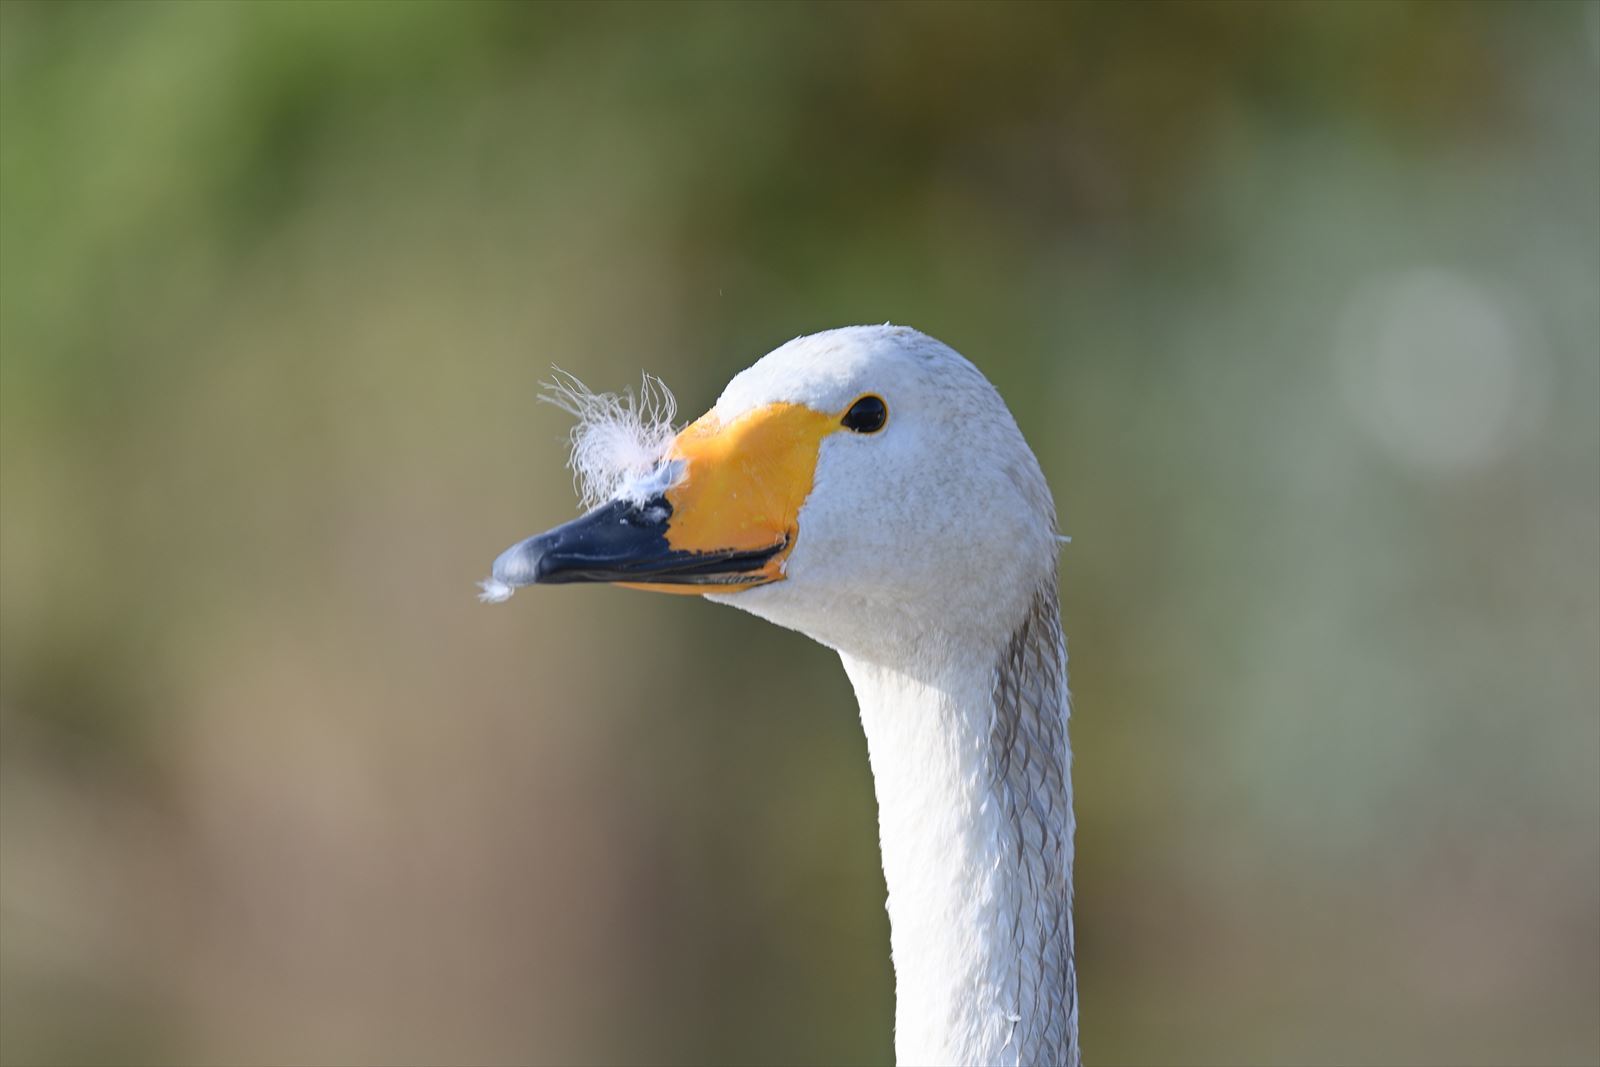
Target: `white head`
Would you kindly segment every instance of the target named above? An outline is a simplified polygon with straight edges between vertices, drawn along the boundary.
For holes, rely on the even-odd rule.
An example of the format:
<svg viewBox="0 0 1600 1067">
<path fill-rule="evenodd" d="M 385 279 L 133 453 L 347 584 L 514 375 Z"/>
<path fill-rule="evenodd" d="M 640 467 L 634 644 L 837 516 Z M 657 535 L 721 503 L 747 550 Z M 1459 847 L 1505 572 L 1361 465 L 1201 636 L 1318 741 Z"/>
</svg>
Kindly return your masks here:
<svg viewBox="0 0 1600 1067">
<path fill-rule="evenodd" d="M 811 490 L 797 516 L 798 536 L 786 562 L 784 581 L 714 597 L 865 659 L 894 654 L 894 644 L 923 641 L 937 633 L 1008 635 L 1040 582 L 1052 575 L 1057 549 L 1053 503 L 1039 467 L 1000 395 L 973 364 L 942 343 L 908 327 L 876 326 L 838 329 L 796 339 L 772 352 L 730 382 L 712 412 L 723 424 L 774 403 L 793 403 L 840 418 L 862 397 L 880 397 L 888 413 L 877 433 L 831 432 L 820 440 Z"/>
<path fill-rule="evenodd" d="M 627 492 L 579 520 L 513 547 L 496 562 L 494 580 L 512 586 L 538 581 L 616 581 L 635 586 L 697 593 L 740 607 L 859 658 L 892 662 L 931 642 L 1004 640 L 1041 584 L 1053 578 L 1057 546 L 1053 504 L 1039 466 L 1000 396 L 974 365 L 945 345 L 913 329 L 885 325 L 838 329 L 794 339 L 732 379 L 712 410 L 677 436 L 662 457 L 672 476 L 653 479 L 660 494 L 648 501 Z"/>
</svg>

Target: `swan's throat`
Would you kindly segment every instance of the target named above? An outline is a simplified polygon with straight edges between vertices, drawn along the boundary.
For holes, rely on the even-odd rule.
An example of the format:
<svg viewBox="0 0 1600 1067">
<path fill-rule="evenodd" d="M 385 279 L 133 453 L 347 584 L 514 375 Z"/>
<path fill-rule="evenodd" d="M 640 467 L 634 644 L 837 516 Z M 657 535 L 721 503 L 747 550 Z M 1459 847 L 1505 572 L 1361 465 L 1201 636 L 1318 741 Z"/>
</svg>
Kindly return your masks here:
<svg viewBox="0 0 1600 1067">
<path fill-rule="evenodd" d="M 1078 1064 L 1077 1009 L 1071 906 L 1073 842 L 1065 653 L 1053 583 L 1041 591 L 1012 635 L 965 663 L 972 643 L 894 668 L 842 656 L 859 701 L 875 781 L 896 978 L 896 1053 L 900 1064 Z"/>
</svg>

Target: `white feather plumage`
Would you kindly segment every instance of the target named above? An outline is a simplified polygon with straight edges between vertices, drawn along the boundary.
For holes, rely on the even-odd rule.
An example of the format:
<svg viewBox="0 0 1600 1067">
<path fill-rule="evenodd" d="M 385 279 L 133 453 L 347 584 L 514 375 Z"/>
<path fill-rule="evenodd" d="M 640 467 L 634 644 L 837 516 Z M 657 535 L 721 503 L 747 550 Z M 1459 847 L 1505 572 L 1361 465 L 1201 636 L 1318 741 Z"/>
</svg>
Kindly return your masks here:
<svg viewBox="0 0 1600 1067">
<path fill-rule="evenodd" d="M 670 486 L 676 471 L 661 463 L 676 433 L 677 402 L 671 390 L 657 377 L 643 373 L 638 391 L 627 389 L 619 393 L 595 393 L 573 374 L 554 368 L 554 379 L 544 384 L 540 400 L 552 404 L 573 415 L 576 421 L 570 435 L 569 464 L 583 511 L 619 497 L 638 503 Z"/>
</svg>

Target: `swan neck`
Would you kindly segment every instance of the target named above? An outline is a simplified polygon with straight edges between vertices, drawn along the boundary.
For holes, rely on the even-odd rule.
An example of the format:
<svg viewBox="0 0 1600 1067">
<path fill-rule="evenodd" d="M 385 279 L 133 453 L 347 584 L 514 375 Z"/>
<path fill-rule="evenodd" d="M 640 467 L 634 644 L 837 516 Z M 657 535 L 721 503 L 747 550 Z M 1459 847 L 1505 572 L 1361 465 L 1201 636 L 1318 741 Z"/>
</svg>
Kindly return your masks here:
<svg viewBox="0 0 1600 1067">
<path fill-rule="evenodd" d="M 1065 653 L 1053 583 L 1035 598 L 1027 617 L 1008 637 L 991 643 L 943 647 L 922 662 L 890 666 L 842 656 L 858 698 L 875 781 L 896 983 L 896 1053 L 900 1064 L 1079 1064 L 1071 898 L 1073 842 Z"/>
</svg>

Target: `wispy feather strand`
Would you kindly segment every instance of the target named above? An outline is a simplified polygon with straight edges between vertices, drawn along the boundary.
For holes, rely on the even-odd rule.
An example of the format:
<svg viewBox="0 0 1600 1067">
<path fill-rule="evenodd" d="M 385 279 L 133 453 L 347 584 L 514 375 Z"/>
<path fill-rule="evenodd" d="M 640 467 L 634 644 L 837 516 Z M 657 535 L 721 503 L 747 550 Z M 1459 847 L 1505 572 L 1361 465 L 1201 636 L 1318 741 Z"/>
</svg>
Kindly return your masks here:
<svg viewBox="0 0 1600 1067">
<path fill-rule="evenodd" d="M 543 384 L 544 393 L 538 398 L 571 413 L 577 421 L 570 434 L 571 448 L 568 462 L 583 511 L 619 497 L 638 503 L 669 486 L 676 474 L 662 462 L 676 433 L 677 403 L 671 391 L 658 377 L 644 373 L 637 393 L 630 388 L 620 393 L 596 393 L 571 374 L 554 367 L 554 380 Z"/>
</svg>

